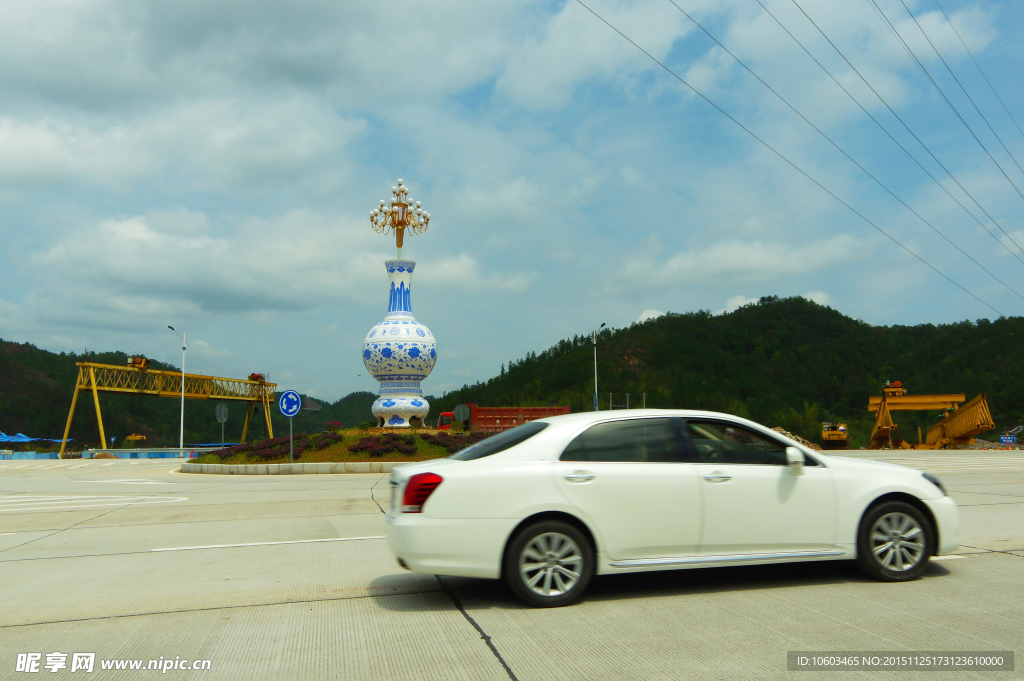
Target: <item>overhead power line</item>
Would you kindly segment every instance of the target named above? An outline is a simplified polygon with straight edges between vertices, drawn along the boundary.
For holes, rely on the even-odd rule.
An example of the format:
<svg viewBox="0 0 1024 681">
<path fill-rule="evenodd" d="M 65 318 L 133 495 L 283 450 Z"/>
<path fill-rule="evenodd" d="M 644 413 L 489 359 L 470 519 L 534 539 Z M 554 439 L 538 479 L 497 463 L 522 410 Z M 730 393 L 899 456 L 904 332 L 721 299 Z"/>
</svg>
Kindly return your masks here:
<svg viewBox="0 0 1024 681">
<path fill-rule="evenodd" d="M 952 22 L 942 6 L 939 4 L 938 0 L 934 0 L 936 5 L 944 17 L 947 23 L 956 35 L 959 41 L 986 82 L 1010 119 L 1018 130 L 1022 137 L 1024 137 L 1024 133 L 1017 121 L 1006 105 L 981 67 Z"/>
<path fill-rule="evenodd" d="M 891 241 L 953 285 L 999 315 L 1004 316 L 1001 312 L 964 287 L 903 244 L 818 181 L 788 158 L 727 112 L 667 66 L 605 19 L 581 0 L 576 0 L 579 4 L 636 48 L 707 103 L 729 119 L 766 148 L 801 174 Z"/>
<path fill-rule="evenodd" d="M 921 25 L 916 17 L 906 4 L 904 0 L 901 0 L 901 3 L 930 45 L 942 62 L 961 90 L 971 103 L 975 110 L 995 137 L 1007 154 L 1017 167 L 1019 171 L 1024 172 L 1017 160 L 1010 151 L 971 96 L 962 83 Z"/>
<path fill-rule="evenodd" d="M 936 90 L 979 145 L 985 152 L 1018 194 L 1024 201 L 1024 194 L 988 149 L 949 99 L 921 61 L 906 42 L 901 35 L 875 0 L 867 0 L 876 6 L 890 28 L 908 53 L 919 67 Z M 922 33 L 930 45 L 932 43 L 922 29 Z M 916 25 L 918 20 L 907 10 Z"/>
<path fill-rule="evenodd" d="M 971 200 L 1000 231 L 1004 236 L 1020 250 L 1024 251 L 1004 228 L 980 203 L 974 196 L 941 161 L 884 98 L 820 27 L 795 0 L 792 0 L 795 6 L 879 100 L 928 154 Z M 921 164 L 919 160 L 904 147 L 835 77 L 785 26 L 760 0 L 755 0 L 796 43 L 816 62 L 878 126 L 948 195 L 955 201 L 988 233 L 1004 248 L 1020 262 L 1024 262 L 1010 247 L 995 235 L 940 182 Z"/>
<path fill-rule="evenodd" d="M 674 6 L 721 48 L 805 122 L 862 171 L 879 186 L 948 243 L 977 266 L 1023 301 L 1024 297 L 1017 291 L 993 273 L 945 235 L 930 222 L 916 211 L 873 174 L 862 165 L 798 110 L 780 94 L 759 76 L 692 16 L 684 10 L 673 0 L 668 1 Z"/>
</svg>

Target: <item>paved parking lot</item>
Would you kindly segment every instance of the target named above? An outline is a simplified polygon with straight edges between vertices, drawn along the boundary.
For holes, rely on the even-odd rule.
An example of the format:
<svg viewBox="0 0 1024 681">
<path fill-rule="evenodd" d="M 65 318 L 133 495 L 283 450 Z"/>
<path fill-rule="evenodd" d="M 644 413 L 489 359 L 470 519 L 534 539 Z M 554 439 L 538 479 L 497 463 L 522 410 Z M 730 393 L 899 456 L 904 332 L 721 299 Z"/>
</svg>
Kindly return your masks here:
<svg viewBox="0 0 1024 681">
<path fill-rule="evenodd" d="M 251 679 L 692 679 L 877 678 L 877 672 L 786 672 L 786 651 L 1024 651 L 1024 452 L 857 453 L 853 455 L 902 462 L 940 475 L 962 508 L 961 551 L 933 563 L 923 579 L 909 584 L 882 584 L 866 580 L 849 564 L 837 563 L 683 571 L 597 578 L 581 604 L 554 610 L 527 610 L 498 582 L 417 575 L 400 570 L 386 550 L 382 509 L 388 490 L 386 475 L 210 476 L 181 474 L 173 461 L 0 461 L 0 679 L 25 677 L 15 670 L 18 653 L 41 653 L 40 671 L 53 679 L 70 673 L 72 653 L 95 652 L 98 677 L 153 676 L 157 671 L 102 671 L 100 659 L 210 660 L 210 670 L 165 672 L 168 678 Z M 927 678 L 1023 678 L 1024 660 L 1014 672 L 931 672 Z M 67 654 L 67 667 L 52 675 L 44 666 L 51 651 Z"/>
</svg>

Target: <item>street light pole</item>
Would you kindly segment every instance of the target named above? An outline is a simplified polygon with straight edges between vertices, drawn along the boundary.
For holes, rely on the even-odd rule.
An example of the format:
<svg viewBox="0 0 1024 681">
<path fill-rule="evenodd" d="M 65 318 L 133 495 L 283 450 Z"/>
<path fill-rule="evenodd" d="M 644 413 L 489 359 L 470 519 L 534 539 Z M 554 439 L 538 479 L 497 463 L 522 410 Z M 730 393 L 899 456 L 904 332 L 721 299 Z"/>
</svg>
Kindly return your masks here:
<svg viewBox="0 0 1024 681">
<path fill-rule="evenodd" d="M 187 342 L 184 335 L 176 331 L 170 324 L 168 328 L 176 333 L 182 339 L 182 351 L 183 355 L 182 362 L 181 400 L 180 422 L 179 441 L 179 449 L 183 451 L 183 433 L 184 411 L 185 387 L 185 352 L 187 348 Z"/>
<path fill-rule="evenodd" d="M 602 323 L 598 330 L 594 330 L 592 337 L 594 352 L 594 372 L 595 376 L 594 399 L 594 411 L 599 411 L 598 404 L 598 388 L 597 381 L 598 377 L 597 372 L 597 356 L 596 352 L 597 348 L 597 332 L 607 324 Z"/>
</svg>

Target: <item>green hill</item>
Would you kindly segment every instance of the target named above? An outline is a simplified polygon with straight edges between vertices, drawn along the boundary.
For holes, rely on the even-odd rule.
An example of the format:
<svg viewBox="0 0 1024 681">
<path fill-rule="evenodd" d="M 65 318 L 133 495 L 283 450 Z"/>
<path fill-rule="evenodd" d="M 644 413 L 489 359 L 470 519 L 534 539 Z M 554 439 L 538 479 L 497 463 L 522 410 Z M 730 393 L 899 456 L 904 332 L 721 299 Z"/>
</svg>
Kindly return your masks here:
<svg viewBox="0 0 1024 681">
<path fill-rule="evenodd" d="M 714 315 L 707 311 L 668 315 L 620 329 L 605 329 L 599 336 L 598 365 L 601 408 L 608 407 L 608 392 L 617 393 L 617 404 L 630 392 L 632 406 L 639 406 L 643 392 L 649 407 L 706 409 L 738 414 L 772 426 L 778 425 L 817 442 L 822 419 L 849 423 L 856 446 L 866 443 L 874 419 L 866 409 L 868 396 L 878 394 L 885 380 L 901 380 L 911 394 L 945 393 L 986 394 L 998 429 L 987 434 L 993 440 L 1001 429 L 1024 421 L 1024 317 L 935 325 L 875 327 L 802 298 L 766 298 L 728 314 Z M 591 410 L 593 396 L 593 348 L 586 333 L 503 366 L 499 376 L 431 399 L 431 419 L 465 401 L 490 406 L 571 405 L 574 412 Z M 0 341 L 0 430 L 56 439 L 62 435 L 80 360 L 124 364 L 125 353 L 55 354 L 30 345 Z M 107 394 L 100 395 L 107 435 L 121 440 L 132 431 L 147 434 L 150 447 L 177 444 L 180 404 L 173 399 Z M 372 419 L 369 409 L 375 394 L 355 392 L 317 412 L 303 411 L 294 424 L 297 433 L 323 431 L 325 421 L 341 421 L 347 428 Z M 186 443 L 219 442 L 220 432 L 212 401 L 186 400 Z M 80 395 L 71 435 L 78 443 L 99 443 L 91 395 Z M 916 426 L 928 427 L 940 414 L 903 412 L 896 418 L 905 437 L 913 439 Z M 230 402 L 225 439 L 236 442 L 241 433 L 244 407 Z M 287 433 L 287 423 L 273 408 L 275 434 Z M 254 424 L 254 437 L 266 436 L 261 417 Z M 173 370 L 171 366 L 153 362 L 152 367 Z"/>
<path fill-rule="evenodd" d="M 709 409 L 737 414 L 771 426 L 780 425 L 813 441 L 819 441 L 821 420 L 848 422 L 856 445 L 866 444 L 874 418 L 867 410 L 868 395 L 878 395 L 885 380 L 901 380 L 911 394 L 944 393 L 986 394 L 998 429 L 1024 420 L 1024 317 L 940 325 L 872 326 L 805 299 L 768 297 L 728 314 L 714 315 L 707 311 L 668 315 L 620 329 L 605 329 L 598 337 L 598 375 L 601 409 L 608 407 L 608 392 L 617 393 L 617 405 L 630 392 L 635 407 L 645 392 L 648 407 Z M 488 406 L 571 405 L 574 412 L 593 409 L 593 349 L 588 335 L 582 335 L 503 366 L 500 374 L 487 381 L 448 393 L 433 404 L 435 414 L 469 401 Z M 897 420 L 905 437 L 916 439 L 915 429 L 919 425 L 925 428 L 940 418 L 938 413 L 901 412 Z"/>
</svg>

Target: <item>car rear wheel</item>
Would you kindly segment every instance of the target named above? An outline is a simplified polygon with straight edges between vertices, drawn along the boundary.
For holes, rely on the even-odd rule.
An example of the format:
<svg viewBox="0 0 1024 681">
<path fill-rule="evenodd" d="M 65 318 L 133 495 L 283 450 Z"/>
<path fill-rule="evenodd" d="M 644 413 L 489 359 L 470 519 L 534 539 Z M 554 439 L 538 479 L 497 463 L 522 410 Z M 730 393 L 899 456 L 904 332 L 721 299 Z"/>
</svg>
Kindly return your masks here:
<svg viewBox="0 0 1024 681">
<path fill-rule="evenodd" d="M 504 563 L 504 576 L 511 590 L 522 600 L 535 607 L 555 607 L 571 604 L 579 599 L 593 575 L 595 558 L 590 542 L 579 530 L 567 523 L 559 521 L 542 521 L 525 528 L 512 541 L 506 553 Z"/>
<path fill-rule="evenodd" d="M 904 502 L 889 502 L 878 505 L 867 512 L 862 520 L 858 535 L 858 564 L 863 571 L 873 578 L 883 581 L 896 582 L 917 579 L 924 572 L 930 557 L 934 552 L 932 527 L 924 515 L 916 508 Z"/>
</svg>

